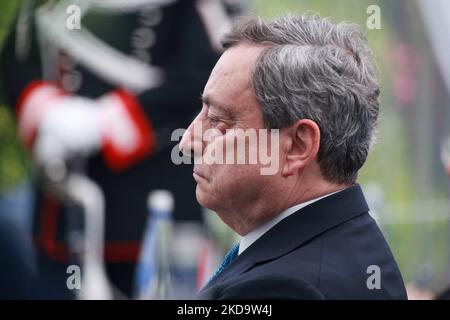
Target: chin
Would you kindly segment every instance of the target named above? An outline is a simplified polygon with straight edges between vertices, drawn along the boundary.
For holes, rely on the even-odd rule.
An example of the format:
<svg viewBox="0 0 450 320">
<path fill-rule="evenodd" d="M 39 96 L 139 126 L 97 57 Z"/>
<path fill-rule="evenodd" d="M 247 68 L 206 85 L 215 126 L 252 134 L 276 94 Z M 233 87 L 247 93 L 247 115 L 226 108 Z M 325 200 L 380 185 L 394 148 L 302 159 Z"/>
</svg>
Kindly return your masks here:
<svg viewBox="0 0 450 320">
<path fill-rule="evenodd" d="M 196 198 L 200 205 L 202 205 L 204 207 L 208 208 L 207 203 L 208 203 L 207 198 L 208 198 L 206 194 L 201 190 L 200 189 L 200 188 L 197 184 L 196 191 Z"/>
<path fill-rule="evenodd" d="M 196 198 L 200 205 L 204 207 L 214 211 L 217 206 L 217 205 L 214 200 L 209 194 L 204 191 L 197 185 L 196 192 Z"/>
</svg>

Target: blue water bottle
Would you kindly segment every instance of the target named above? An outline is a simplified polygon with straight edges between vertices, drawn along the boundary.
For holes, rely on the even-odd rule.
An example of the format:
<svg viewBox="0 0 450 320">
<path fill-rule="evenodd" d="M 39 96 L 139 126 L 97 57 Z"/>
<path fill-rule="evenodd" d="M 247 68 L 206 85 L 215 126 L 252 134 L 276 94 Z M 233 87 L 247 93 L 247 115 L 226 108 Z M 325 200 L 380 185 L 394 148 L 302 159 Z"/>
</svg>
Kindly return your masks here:
<svg viewBox="0 0 450 320">
<path fill-rule="evenodd" d="M 170 245 L 172 229 L 172 214 L 174 206 L 173 196 L 169 191 L 163 190 L 157 190 L 149 194 L 147 203 L 149 214 L 146 228 L 136 271 L 135 292 L 136 299 L 169 299 L 173 297 L 170 267 Z"/>
</svg>

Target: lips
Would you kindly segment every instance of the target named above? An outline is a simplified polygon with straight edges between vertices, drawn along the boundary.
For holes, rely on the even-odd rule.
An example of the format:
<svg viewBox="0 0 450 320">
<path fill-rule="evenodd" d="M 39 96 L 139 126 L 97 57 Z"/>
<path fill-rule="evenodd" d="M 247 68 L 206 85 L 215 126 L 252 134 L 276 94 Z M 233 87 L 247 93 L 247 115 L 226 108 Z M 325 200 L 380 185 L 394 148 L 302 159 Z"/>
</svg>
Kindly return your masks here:
<svg viewBox="0 0 450 320">
<path fill-rule="evenodd" d="M 194 168 L 193 173 L 194 178 L 197 182 L 200 179 L 207 180 L 207 179 L 199 170 Z"/>
</svg>

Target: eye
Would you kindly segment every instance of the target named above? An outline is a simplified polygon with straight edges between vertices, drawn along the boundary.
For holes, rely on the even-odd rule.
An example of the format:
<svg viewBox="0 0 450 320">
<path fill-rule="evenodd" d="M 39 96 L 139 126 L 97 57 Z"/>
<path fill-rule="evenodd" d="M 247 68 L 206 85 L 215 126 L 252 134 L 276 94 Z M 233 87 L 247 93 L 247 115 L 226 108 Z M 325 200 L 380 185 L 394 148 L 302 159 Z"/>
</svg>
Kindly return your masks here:
<svg viewBox="0 0 450 320">
<path fill-rule="evenodd" d="M 221 122 L 223 122 L 218 115 L 214 114 L 215 113 L 209 110 L 208 110 L 206 114 L 208 120 L 210 124 L 214 126 L 220 123 Z"/>
<path fill-rule="evenodd" d="M 227 124 L 225 120 L 213 115 L 209 114 L 208 113 L 207 118 L 208 122 L 211 128 L 217 129 L 218 130 L 223 133 L 224 133 L 227 127 Z"/>
<path fill-rule="evenodd" d="M 213 116 L 209 115 L 208 114 L 208 119 L 210 123 L 214 126 L 215 126 L 220 123 L 220 120 L 217 118 Z"/>
</svg>

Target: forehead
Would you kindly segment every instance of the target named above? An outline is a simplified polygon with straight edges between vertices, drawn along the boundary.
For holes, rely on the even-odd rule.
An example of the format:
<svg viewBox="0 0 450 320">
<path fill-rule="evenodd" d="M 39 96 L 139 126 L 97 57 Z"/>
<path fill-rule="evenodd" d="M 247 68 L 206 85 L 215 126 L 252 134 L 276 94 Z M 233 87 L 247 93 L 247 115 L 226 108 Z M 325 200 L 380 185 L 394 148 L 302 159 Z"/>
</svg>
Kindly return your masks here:
<svg viewBox="0 0 450 320">
<path fill-rule="evenodd" d="M 206 85 L 204 90 L 203 95 L 218 104 L 223 108 L 235 108 L 240 110 L 247 108 L 256 103 L 256 99 L 254 95 L 251 78 L 252 70 L 258 57 L 264 48 L 264 47 L 245 44 L 241 44 L 227 49 L 221 57 L 214 68 Z"/>
</svg>

